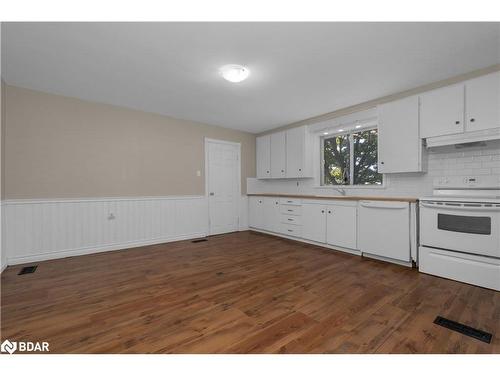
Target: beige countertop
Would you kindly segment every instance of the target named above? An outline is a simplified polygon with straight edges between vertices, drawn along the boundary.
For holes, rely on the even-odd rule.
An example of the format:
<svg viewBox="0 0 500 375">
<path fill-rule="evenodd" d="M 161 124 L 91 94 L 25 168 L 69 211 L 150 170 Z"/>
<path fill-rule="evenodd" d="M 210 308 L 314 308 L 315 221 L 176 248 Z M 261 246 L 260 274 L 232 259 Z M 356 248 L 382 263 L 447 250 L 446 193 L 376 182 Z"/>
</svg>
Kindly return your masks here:
<svg viewBox="0 0 500 375">
<path fill-rule="evenodd" d="M 380 196 L 340 196 L 310 195 L 283 194 L 271 193 L 262 193 L 260 194 L 246 194 L 249 196 L 257 196 L 280 197 L 284 197 L 304 199 L 323 199 L 346 200 L 357 201 L 361 200 L 382 201 L 392 201 L 403 202 L 416 203 L 419 199 L 412 197 L 402 197 Z"/>
</svg>

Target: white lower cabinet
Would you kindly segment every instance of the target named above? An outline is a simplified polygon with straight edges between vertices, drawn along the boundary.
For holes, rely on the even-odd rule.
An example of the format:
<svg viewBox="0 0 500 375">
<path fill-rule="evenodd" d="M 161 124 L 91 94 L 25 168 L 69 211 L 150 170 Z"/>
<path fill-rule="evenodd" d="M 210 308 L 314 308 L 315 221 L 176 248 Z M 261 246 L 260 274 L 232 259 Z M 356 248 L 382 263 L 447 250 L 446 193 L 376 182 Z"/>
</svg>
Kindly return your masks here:
<svg viewBox="0 0 500 375">
<path fill-rule="evenodd" d="M 326 205 L 316 204 L 306 204 L 308 203 L 302 205 L 302 234 L 303 238 L 308 240 L 322 243 L 326 243 Z"/>
<path fill-rule="evenodd" d="M 400 263 L 411 264 L 411 217 L 412 213 L 409 202 L 383 201 L 364 201 L 309 199 L 300 199 L 281 197 L 263 197 L 250 196 L 249 201 L 249 227 L 327 245 L 331 248 L 381 257 Z"/>
<path fill-rule="evenodd" d="M 357 238 L 356 234 L 357 230 L 357 202 L 345 202 L 341 204 L 303 204 L 302 209 L 302 237 L 308 240 L 355 250 L 356 246 Z"/>
<path fill-rule="evenodd" d="M 279 198 L 263 197 L 263 220 L 264 224 L 262 229 L 264 229 L 273 232 L 280 232 L 280 222 L 281 216 L 280 211 Z"/>
<path fill-rule="evenodd" d="M 326 238 L 329 245 L 337 246 L 352 249 L 357 249 L 357 203 L 353 203 L 352 205 L 327 205 L 326 226 L 326 230 L 327 234 Z"/>
<path fill-rule="evenodd" d="M 249 226 L 253 228 L 260 229 L 264 229 L 265 224 L 264 223 L 264 208 L 263 204 L 264 200 L 263 197 L 249 196 L 249 205 L 248 209 L 249 213 Z"/>
</svg>

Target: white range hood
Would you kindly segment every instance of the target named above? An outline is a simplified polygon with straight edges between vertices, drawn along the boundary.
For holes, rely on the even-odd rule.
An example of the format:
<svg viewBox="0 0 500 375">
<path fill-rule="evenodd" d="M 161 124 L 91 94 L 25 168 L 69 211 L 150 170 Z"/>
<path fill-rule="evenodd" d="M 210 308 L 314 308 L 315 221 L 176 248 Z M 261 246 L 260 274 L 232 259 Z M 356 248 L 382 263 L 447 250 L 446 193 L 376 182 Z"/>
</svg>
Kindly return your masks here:
<svg viewBox="0 0 500 375">
<path fill-rule="evenodd" d="M 500 128 L 495 128 L 491 129 L 483 130 L 471 132 L 465 132 L 457 134 L 450 135 L 446 135 L 426 138 L 426 144 L 428 148 L 433 147 L 437 147 L 441 146 L 462 144 L 476 142 L 486 141 L 500 139 Z"/>
</svg>

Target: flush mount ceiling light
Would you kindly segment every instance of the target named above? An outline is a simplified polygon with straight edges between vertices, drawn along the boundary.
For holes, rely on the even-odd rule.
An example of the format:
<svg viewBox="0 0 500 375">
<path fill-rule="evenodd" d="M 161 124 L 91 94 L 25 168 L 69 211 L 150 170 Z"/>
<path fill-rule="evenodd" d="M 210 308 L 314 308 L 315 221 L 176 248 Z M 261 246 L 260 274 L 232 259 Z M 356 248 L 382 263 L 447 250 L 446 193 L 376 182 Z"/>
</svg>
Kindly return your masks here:
<svg viewBox="0 0 500 375">
<path fill-rule="evenodd" d="M 219 71 L 222 77 L 228 81 L 233 83 L 237 83 L 247 79 L 250 73 L 249 69 L 241 65 L 233 64 L 229 64 L 221 67 Z"/>
</svg>

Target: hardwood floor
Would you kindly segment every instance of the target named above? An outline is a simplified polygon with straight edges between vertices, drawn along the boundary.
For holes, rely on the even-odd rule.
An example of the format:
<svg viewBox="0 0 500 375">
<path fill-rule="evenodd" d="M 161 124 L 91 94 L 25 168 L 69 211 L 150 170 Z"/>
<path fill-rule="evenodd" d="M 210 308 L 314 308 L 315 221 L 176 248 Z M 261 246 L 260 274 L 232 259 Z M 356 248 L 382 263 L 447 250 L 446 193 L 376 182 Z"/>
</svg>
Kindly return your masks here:
<svg viewBox="0 0 500 375">
<path fill-rule="evenodd" d="M 415 270 L 297 242 L 252 232 L 242 232 L 212 237 L 206 242 L 193 243 L 186 241 L 42 262 L 34 274 L 17 276 L 20 266 L 9 267 L 1 276 L 1 339 L 27 341 L 49 341 L 51 353 L 431 353 L 500 353 L 500 293 L 493 291 L 419 273 Z M 493 333 L 492 344 L 487 344 L 433 324 L 437 314 Z"/>
</svg>

